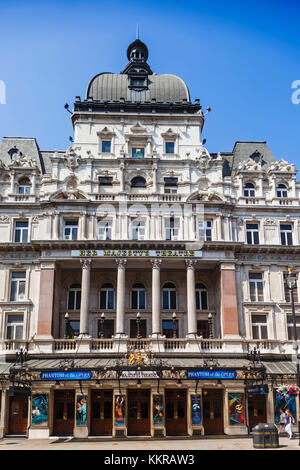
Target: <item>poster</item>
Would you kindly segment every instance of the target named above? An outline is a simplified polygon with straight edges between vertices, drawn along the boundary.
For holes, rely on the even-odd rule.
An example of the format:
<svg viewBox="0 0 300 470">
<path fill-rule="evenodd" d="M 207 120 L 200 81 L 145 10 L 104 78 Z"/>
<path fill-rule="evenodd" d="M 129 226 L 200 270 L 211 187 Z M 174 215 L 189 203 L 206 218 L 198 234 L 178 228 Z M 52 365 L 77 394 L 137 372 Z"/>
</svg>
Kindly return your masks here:
<svg viewBox="0 0 300 470">
<path fill-rule="evenodd" d="M 154 395 L 153 398 L 153 424 L 156 425 L 163 425 L 164 412 L 163 407 L 163 396 L 161 395 Z"/>
<path fill-rule="evenodd" d="M 47 426 L 48 424 L 48 395 L 46 394 L 34 394 L 32 397 L 32 410 L 31 417 L 32 415 L 31 422 L 32 426 Z"/>
<path fill-rule="evenodd" d="M 200 425 L 201 423 L 201 396 L 199 395 L 193 395 L 191 396 L 191 400 L 192 420 L 192 425 Z"/>
<path fill-rule="evenodd" d="M 282 398 L 278 392 L 276 390 L 275 409 L 275 423 L 278 424 L 280 420 L 280 409 L 284 410 L 285 412 L 288 408 L 289 409 L 296 423 L 296 410 L 295 397 L 286 397 Z"/>
<path fill-rule="evenodd" d="M 232 425 L 241 425 L 245 424 L 245 409 L 244 394 L 242 393 L 230 393 L 228 394 L 229 416 L 229 424 Z"/>
<path fill-rule="evenodd" d="M 115 426 L 124 426 L 125 424 L 125 396 L 123 395 L 116 395 L 115 398 Z"/>
<path fill-rule="evenodd" d="M 85 395 L 77 395 L 76 398 L 76 426 L 87 426 L 87 396 Z"/>
</svg>

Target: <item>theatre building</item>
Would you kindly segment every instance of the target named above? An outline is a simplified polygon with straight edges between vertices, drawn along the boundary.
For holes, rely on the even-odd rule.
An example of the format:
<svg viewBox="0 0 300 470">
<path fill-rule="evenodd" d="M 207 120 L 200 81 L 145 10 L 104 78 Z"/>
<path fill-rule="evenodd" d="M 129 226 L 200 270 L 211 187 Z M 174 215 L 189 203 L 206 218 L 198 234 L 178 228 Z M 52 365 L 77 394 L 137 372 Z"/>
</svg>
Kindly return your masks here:
<svg viewBox="0 0 300 470">
<path fill-rule="evenodd" d="M 297 325 L 300 329 L 300 304 L 298 298 L 298 273 L 300 266 L 299 186 L 294 165 L 274 156 L 266 142 L 236 142 L 231 152 L 210 153 L 203 145 L 202 129 L 210 109 L 202 109 L 199 99 L 191 99 L 188 87 L 180 77 L 170 74 L 158 75 L 150 69 L 147 46 L 137 38 L 127 49 L 128 64 L 121 73 L 100 73 L 90 80 L 83 99 L 77 96 L 70 116 L 74 130 L 73 144 L 63 151 L 42 151 L 34 138 L 3 137 L 0 148 L 0 436 L 25 435 L 29 438 L 105 436 L 119 437 L 136 436 L 162 437 L 169 436 L 247 435 L 258 422 L 276 422 L 282 402 L 278 390 L 281 385 L 297 383 L 291 294 L 287 280 L 292 281 Z M 295 417 L 298 412 L 298 399 L 288 404 Z"/>
</svg>

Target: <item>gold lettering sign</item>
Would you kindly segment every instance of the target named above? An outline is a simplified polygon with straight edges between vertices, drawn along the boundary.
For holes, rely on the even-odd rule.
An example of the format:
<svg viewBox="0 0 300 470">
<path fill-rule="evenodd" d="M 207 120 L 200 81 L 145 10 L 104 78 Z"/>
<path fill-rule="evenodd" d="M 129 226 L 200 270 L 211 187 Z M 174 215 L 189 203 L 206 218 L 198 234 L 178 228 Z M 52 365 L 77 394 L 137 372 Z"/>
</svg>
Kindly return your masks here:
<svg viewBox="0 0 300 470">
<path fill-rule="evenodd" d="M 84 250 L 72 251 L 71 254 L 73 256 L 88 257 L 124 257 L 128 258 L 133 257 L 139 258 L 148 257 L 168 257 L 166 258 L 175 257 L 180 257 L 184 258 L 191 257 L 202 257 L 202 251 L 188 250 L 130 250 L 105 249 L 103 250 Z"/>
</svg>

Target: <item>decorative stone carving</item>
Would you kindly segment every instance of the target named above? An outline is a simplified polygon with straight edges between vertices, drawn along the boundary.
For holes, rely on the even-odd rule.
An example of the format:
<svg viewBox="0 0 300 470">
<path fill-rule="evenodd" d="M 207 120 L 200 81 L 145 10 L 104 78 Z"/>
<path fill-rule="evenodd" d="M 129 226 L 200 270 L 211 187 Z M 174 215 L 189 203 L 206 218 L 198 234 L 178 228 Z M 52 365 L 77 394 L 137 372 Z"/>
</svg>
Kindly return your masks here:
<svg viewBox="0 0 300 470">
<path fill-rule="evenodd" d="M 276 225 L 276 220 L 272 218 L 268 218 L 264 219 L 264 225 L 274 225 L 272 226 Z"/>
<path fill-rule="evenodd" d="M 79 165 L 81 161 L 81 156 L 76 153 L 74 147 L 72 146 L 70 146 L 68 150 L 67 149 L 65 158 L 66 162 L 66 166 L 73 172 Z M 79 147 L 76 148 L 79 149 Z"/>
<path fill-rule="evenodd" d="M 282 172 L 293 173 L 295 172 L 295 168 L 294 165 L 289 163 L 283 159 L 281 159 L 277 162 L 275 162 L 269 166 L 268 170 L 269 174 L 271 172 Z"/>
</svg>

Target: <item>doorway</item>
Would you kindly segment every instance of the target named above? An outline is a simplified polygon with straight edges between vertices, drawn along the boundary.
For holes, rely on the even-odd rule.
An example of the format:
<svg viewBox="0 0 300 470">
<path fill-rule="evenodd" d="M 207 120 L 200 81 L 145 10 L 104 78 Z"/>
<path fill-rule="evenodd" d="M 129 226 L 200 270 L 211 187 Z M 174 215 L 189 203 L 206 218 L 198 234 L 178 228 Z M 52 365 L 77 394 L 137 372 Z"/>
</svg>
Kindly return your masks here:
<svg viewBox="0 0 300 470">
<path fill-rule="evenodd" d="M 18 396 L 10 397 L 9 418 L 9 424 L 8 433 L 12 435 L 26 435 L 28 427 L 28 397 L 23 395 Z"/>
<path fill-rule="evenodd" d="M 166 435 L 172 436 L 183 435 L 187 435 L 187 395 L 186 390 L 172 389 L 166 389 L 165 392 L 166 414 Z"/>
<path fill-rule="evenodd" d="M 92 393 L 91 423 L 91 435 L 96 435 L 101 436 L 108 435 L 112 436 L 112 421 L 113 399 L 113 390 L 93 390 Z"/>
<path fill-rule="evenodd" d="M 251 432 L 254 426 L 260 423 L 266 423 L 267 421 L 266 410 L 266 396 L 264 395 L 248 395 L 248 408 L 249 428 L 250 432 Z"/>
<path fill-rule="evenodd" d="M 56 390 L 54 398 L 54 435 L 63 436 L 69 436 L 73 435 L 75 414 L 75 394 L 74 390 L 70 390 L 60 391 Z"/>
<path fill-rule="evenodd" d="M 223 390 L 204 389 L 203 392 L 203 423 L 205 435 L 216 434 L 224 434 L 223 411 Z"/>
<path fill-rule="evenodd" d="M 128 435 L 133 436 L 145 436 L 150 435 L 150 390 L 140 389 L 134 390 L 128 390 Z"/>
</svg>

